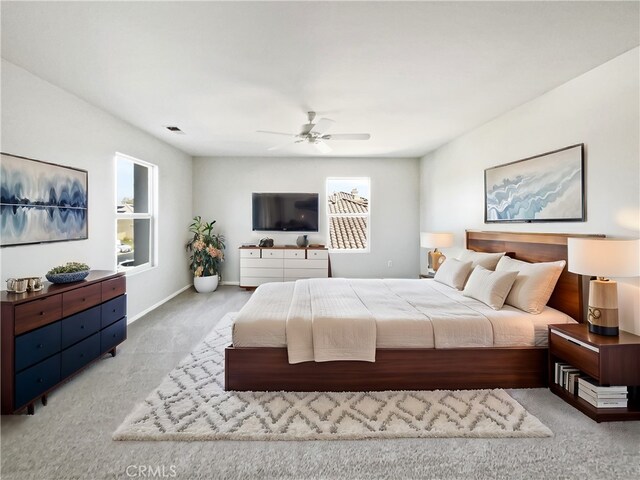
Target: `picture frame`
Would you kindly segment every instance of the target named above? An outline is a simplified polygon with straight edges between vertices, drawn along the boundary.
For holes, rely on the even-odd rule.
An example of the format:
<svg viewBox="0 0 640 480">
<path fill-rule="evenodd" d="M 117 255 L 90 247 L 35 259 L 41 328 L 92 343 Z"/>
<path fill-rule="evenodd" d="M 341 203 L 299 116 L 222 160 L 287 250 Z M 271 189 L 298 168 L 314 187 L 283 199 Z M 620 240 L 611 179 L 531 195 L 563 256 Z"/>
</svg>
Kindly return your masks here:
<svg viewBox="0 0 640 480">
<path fill-rule="evenodd" d="M 484 223 L 576 222 L 586 222 L 585 168 L 584 161 L 584 144 L 581 143 L 490 168 L 484 170 Z"/>
<path fill-rule="evenodd" d="M 88 172 L 84 170 L 6 153 L 0 153 L 1 183 L 0 206 L 0 247 L 4 247 L 77 240 L 84 240 L 88 238 Z"/>
</svg>

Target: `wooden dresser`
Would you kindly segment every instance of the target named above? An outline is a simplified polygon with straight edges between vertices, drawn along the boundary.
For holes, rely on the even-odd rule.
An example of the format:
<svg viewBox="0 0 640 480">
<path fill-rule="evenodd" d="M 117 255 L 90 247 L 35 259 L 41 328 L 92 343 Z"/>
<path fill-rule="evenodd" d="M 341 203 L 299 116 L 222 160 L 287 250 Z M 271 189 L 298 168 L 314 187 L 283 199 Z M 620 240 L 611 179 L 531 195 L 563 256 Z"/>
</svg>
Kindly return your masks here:
<svg viewBox="0 0 640 480">
<path fill-rule="evenodd" d="M 35 403 L 39 398 L 45 406 L 48 392 L 108 352 L 115 356 L 117 346 L 126 339 L 127 326 L 126 311 L 126 278 L 124 274 L 107 271 L 92 271 L 85 280 L 67 284 L 53 284 L 46 282 L 42 291 L 18 294 L 5 291 L 1 291 L 1 322 L 0 326 L 1 358 L 1 390 L 2 414 L 18 413 L 26 408 L 29 414 L 34 413 Z"/>
</svg>

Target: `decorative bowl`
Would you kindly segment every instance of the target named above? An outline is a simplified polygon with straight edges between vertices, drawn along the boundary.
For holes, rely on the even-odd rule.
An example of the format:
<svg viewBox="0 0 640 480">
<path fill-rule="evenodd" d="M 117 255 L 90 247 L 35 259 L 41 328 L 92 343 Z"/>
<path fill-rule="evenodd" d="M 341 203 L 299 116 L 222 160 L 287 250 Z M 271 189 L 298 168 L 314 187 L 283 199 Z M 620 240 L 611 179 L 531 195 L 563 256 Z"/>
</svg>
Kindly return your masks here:
<svg viewBox="0 0 640 480">
<path fill-rule="evenodd" d="M 89 274 L 89 270 L 85 270 L 87 271 L 82 271 L 67 273 L 49 274 L 48 272 L 46 275 L 47 280 L 55 284 L 59 284 L 75 282 L 80 281 L 86 278 Z"/>
</svg>

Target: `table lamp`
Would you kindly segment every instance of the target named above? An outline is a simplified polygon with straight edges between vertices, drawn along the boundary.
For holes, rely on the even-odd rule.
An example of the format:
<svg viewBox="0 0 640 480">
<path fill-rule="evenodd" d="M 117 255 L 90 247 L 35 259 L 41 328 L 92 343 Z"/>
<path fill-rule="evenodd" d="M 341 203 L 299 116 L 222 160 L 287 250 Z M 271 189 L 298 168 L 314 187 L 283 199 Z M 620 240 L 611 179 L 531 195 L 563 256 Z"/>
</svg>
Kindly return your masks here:
<svg viewBox="0 0 640 480">
<path fill-rule="evenodd" d="M 615 336 L 619 334 L 617 283 L 607 277 L 632 277 L 640 275 L 640 240 L 626 240 L 597 238 L 568 238 L 568 270 L 577 274 L 595 276 L 590 282 L 588 309 L 588 320 L 589 332 L 604 335 Z"/>
<path fill-rule="evenodd" d="M 437 249 L 440 248 L 445 248 L 453 245 L 453 233 L 442 233 L 420 232 L 420 246 L 423 248 L 433 248 L 433 250 L 429 251 L 427 255 L 428 267 L 436 272 L 446 258 L 444 254 Z"/>
</svg>

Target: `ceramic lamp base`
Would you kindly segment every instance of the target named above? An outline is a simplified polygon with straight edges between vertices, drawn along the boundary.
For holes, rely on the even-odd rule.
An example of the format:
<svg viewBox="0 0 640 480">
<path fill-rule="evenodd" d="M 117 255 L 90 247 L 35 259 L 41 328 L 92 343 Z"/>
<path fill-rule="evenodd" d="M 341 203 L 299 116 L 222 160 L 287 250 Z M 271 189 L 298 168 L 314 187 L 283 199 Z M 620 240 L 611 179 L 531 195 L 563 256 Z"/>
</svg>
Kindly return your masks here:
<svg viewBox="0 0 640 480">
<path fill-rule="evenodd" d="M 590 288 L 588 314 L 588 318 L 589 332 L 609 336 L 615 336 L 619 335 L 618 313 L 617 292 L 617 282 L 609 280 L 599 279 L 590 281 Z"/>
<path fill-rule="evenodd" d="M 435 250 L 428 252 L 428 267 L 434 271 L 437 271 L 440 266 L 446 258 L 444 254 L 437 249 L 433 249 Z"/>
</svg>

